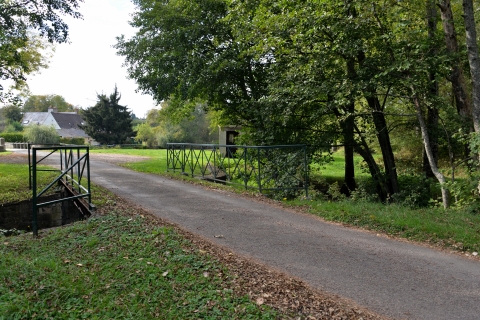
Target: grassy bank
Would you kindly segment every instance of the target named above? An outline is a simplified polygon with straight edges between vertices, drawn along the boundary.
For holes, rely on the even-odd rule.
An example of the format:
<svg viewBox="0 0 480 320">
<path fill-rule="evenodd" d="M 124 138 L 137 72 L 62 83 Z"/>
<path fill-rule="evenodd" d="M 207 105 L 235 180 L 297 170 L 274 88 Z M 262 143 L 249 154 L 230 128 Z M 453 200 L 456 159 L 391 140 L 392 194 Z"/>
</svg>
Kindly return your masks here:
<svg viewBox="0 0 480 320">
<path fill-rule="evenodd" d="M 23 201 L 21 200 L 31 199 L 32 195 L 32 191 L 29 188 L 28 175 L 29 177 L 28 169 L 28 165 L 16 164 L 10 164 L 0 163 L 0 204 L 5 203 Z M 39 185 L 46 185 L 47 181 L 49 182 L 54 175 L 52 172 L 39 172 L 38 177 L 38 181 Z M 46 194 L 47 195 L 53 192 L 53 190 L 49 190 Z M 44 166 L 38 168 L 45 168 Z"/>
<path fill-rule="evenodd" d="M 389 205 L 360 201 L 353 201 L 345 200 L 337 202 L 321 201 L 303 201 L 298 200 L 288 203 L 293 206 L 301 206 L 311 213 L 330 221 L 339 222 L 354 226 L 360 227 L 394 236 L 431 244 L 442 247 L 471 253 L 480 251 L 480 215 L 475 215 L 459 210 L 445 210 L 438 208 L 426 208 L 412 209 L 393 204 Z"/>
<path fill-rule="evenodd" d="M 0 248 L 0 277 L 3 283 L 0 287 L 0 319 L 83 319 L 87 318 L 104 319 L 196 319 L 200 318 L 249 319 L 274 319 L 281 316 L 268 307 L 258 305 L 245 296 L 235 296 L 230 288 L 228 271 L 219 263 L 203 254 L 170 228 L 146 220 L 141 216 L 124 215 L 118 212 L 111 212 L 106 215 L 97 217 L 65 227 L 42 232 L 39 240 L 33 240 L 30 234 L 3 239 Z"/>
<path fill-rule="evenodd" d="M 197 248 L 171 227 L 140 213 L 132 212 L 132 208 L 119 205 L 113 195 L 93 185 L 93 201 L 104 214 L 64 227 L 40 231 L 39 239 L 33 239 L 29 232 L 13 237 L 0 237 L 0 280 L 0 319 L 82 319 L 86 318 L 107 319 L 186 319 L 209 318 L 240 319 L 275 319 L 283 316 L 268 306 L 255 303 L 246 295 L 240 296 L 233 293 L 232 277 L 226 267 Z M 28 186 L 28 165 L 0 163 L 0 203 L 31 198 Z"/>
</svg>

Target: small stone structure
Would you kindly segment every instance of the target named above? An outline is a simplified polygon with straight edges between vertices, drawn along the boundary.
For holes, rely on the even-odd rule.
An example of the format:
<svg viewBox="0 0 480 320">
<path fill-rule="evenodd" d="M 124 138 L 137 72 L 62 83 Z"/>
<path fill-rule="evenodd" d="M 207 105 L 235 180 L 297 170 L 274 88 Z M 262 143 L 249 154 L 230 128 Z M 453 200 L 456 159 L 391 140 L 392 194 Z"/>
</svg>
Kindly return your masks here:
<svg viewBox="0 0 480 320">
<path fill-rule="evenodd" d="M 81 213 L 71 201 L 65 201 L 63 202 L 54 204 L 38 209 L 37 220 L 38 229 L 42 229 L 61 226 L 80 220 L 83 218 Z M 32 210 L 32 203 L 29 199 L 18 203 L 0 204 L 0 229 L 8 230 L 15 229 L 19 230 L 32 231 L 32 223 L 33 217 Z M 59 199 L 59 195 L 56 194 L 39 199 L 42 203 Z"/>
<path fill-rule="evenodd" d="M 5 141 L 4 138 L 0 138 L 0 152 L 2 152 L 6 151 Z"/>
<path fill-rule="evenodd" d="M 236 143 L 235 142 L 236 137 L 239 135 L 239 130 L 242 128 L 239 126 L 226 126 L 222 127 L 219 127 L 219 145 L 229 145 L 227 146 L 233 145 L 227 149 L 227 147 L 220 147 L 220 152 L 224 155 L 231 158 L 236 151 L 236 148 L 233 147 Z"/>
</svg>

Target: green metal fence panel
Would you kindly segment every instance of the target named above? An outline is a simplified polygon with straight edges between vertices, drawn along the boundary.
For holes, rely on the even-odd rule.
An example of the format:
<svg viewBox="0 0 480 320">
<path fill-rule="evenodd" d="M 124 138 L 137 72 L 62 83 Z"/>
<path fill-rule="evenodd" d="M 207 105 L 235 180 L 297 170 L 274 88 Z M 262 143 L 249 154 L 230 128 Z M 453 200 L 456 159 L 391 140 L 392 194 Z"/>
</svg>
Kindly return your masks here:
<svg viewBox="0 0 480 320">
<path fill-rule="evenodd" d="M 92 209 L 91 195 L 89 153 L 89 146 L 83 146 L 41 145 L 43 146 L 28 145 L 29 171 L 29 177 L 30 187 L 32 191 L 32 229 L 34 237 L 38 235 L 38 231 L 37 216 L 39 208 L 64 201 L 79 199 L 86 199 Z M 62 199 L 39 203 L 39 198 L 61 181 L 72 188 L 77 194 L 73 196 L 61 198 Z M 38 186 L 38 176 L 40 172 L 48 172 L 56 172 L 57 176 L 50 181 L 46 186 Z M 58 167 L 50 167 L 42 168 L 38 166 L 47 162 L 45 161 L 58 154 Z"/>
<path fill-rule="evenodd" d="M 303 191 L 308 198 L 308 163 L 306 145 L 291 145 L 257 146 L 202 144 L 174 143 L 167 143 L 167 171 L 179 172 L 194 177 L 198 177 L 216 182 L 241 185 L 246 189 L 256 189 L 263 193 L 292 190 L 293 191 Z"/>
</svg>

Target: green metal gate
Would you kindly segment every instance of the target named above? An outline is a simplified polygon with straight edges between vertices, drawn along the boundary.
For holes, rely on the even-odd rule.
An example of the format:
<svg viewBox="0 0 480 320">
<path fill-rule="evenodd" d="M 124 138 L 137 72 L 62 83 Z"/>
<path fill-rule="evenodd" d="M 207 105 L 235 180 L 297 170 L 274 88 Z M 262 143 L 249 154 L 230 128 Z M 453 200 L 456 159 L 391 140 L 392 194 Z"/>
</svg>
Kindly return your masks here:
<svg viewBox="0 0 480 320">
<path fill-rule="evenodd" d="M 61 202 L 71 200 L 86 200 L 90 210 L 94 207 L 91 202 L 90 174 L 89 151 L 89 146 L 83 146 L 45 145 L 40 146 L 28 144 L 29 174 L 29 182 L 32 193 L 32 208 L 33 212 L 32 225 L 33 236 L 38 236 L 38 231 L 37 216 L 39 208 Z M 56 200 L 40 203 L 38 199 L 53 187 L 60 183 L 66 187 L 74 195 Z M 47 186 L 38 186 L 38 174 L 43 171 L 47 171 L 58 172 L 58 175 Z M 47 159 L 53 159 L 55 162 L 53 167 L 40 169 L 37 165 L 46 164 Z M 60 156 L 55 160 L 55 154 Z"/>
</svg>

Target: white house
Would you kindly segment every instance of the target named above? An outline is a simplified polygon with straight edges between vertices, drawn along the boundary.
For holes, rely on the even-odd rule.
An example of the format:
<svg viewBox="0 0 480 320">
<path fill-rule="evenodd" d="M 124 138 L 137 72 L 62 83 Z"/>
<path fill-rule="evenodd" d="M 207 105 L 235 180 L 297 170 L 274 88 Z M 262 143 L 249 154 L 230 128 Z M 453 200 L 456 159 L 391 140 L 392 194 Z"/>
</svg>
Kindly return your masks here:
<svg viewBox="0 0 480 320">
<path fill-rule="evenodd" d="M 85 125 L 83 118 L 75 112 L 57 112 L 57 108 L 49 108 L 47 112 L 26 112 L 23 117 L 22 122 L 22 126 L 39 125 L 53 126 L 57 131 L 61 138 L 80 138 L 89 139 L 88 135 L 78 125 Z"/>
</svg>

